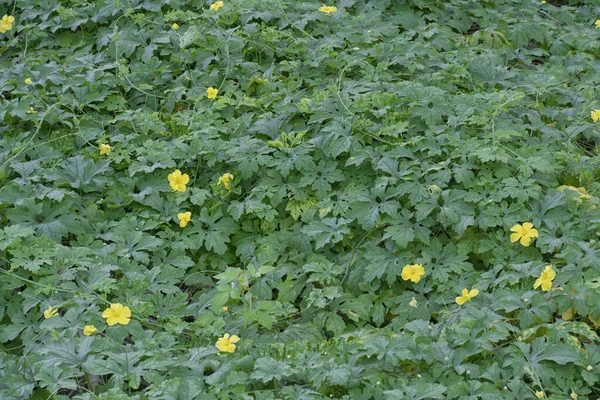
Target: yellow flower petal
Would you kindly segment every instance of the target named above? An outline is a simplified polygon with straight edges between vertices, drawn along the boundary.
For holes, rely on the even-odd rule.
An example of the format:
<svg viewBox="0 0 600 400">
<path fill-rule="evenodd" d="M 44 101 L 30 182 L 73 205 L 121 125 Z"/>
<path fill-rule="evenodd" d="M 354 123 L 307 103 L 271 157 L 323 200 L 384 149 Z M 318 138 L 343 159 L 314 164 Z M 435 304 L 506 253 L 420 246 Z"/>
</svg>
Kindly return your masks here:
<svg viewBox="0 0 600 400">
<path fill-rule="evenodd" d="M 552 287 L 552 282 L 556 275 L 556 272 L 552 269 L 552 265 L 547 265 L 544 269 L 540 274 L 539 278 L 534 282 L 534 289 L 537 289 L 540 285 L 543 291 L 549 291 Z"/>
<path fill-rule="evenodd" d="M 190 177 L 186 174 L 182 174 L 180 170 L 175 170 L 174 172 L 168 175 L 169 184 L 174 191 L 185 192 L 186 190 L 186 185 L 189 181 Z"/>
<path fill-rule="evenodd" d="M 180 227 L 184 227 L 188 224 L 191 219 L 191 212 L 187 212 L 183 213 L 178 213 L 178 215 L 177 216 L 180 222 Z"/>
<path fill-rule="evenodd" d="M 538 231 L 534 228 L 532 222 L 524 222 L 523 225 L 517 224 L 513 226 L 510 230 L 514 232 L 510 237 L 511 242 L 515 242 L 519 240 L 522 245 L 526 247 L 530 245 L 532 238 L 538 237 Z"/>
<path fill-rule="evenodd" d="M 415 283 L 418 283 L 425 272 L 421 264 L 416 264 L 412 265 L 406 265 L 401 272 L 401 276 L 403 280 L 410 280 Z"/>
<path fill-rule="evenodd" d="M 528 234 L 529 237 L 533 238 L 537 238 L 539 235 L 538 230 L 536 229 L 531 229 Z"/>
<path fill-rule="evenodd" d="M 109 305 L 111 306 L 103 311 L 102 317 L 106 319 L 107 325 L 112 326 L 116 324 L 120 324 L 125 325 L 129 324 L 131 316 L 131 312 L 129 307 L 121 305 L 120 303 L 114 303 Z"/>
<path fill-rule="evenodd" d="M 207 98 L 210 99 L 216 99 L 218 91 L 218 89 L 211 87 L 209 87 L 206 92 L 207 94 Z"/>
<path fill-rule="evenodd" d="M 470 292 L 468 289 L 464 288 L 461 292 L 461 296 L 456 297 L 455 300 L 457 304 L 461 305 L 465 303 L 465 302 L 478 295 L 480 290 L 476 289 L 472 289 Z"/>
<path fill-rule="evenodd" d="M 0 33 L 4 33 L 12 29 L 15 18 L 12 16 L 4 15 L 0 21 Z"/>
<path fill-rule="evenodd" d="M 325 13 L 328 15 L 329 15 L 334 12 L 337 12 L 337 8 L 334 6 L 328 6 L 324 5 L 320 7 L 319 7 L 318 11 Z"/>
<path fill-rule="evenodd" d="M 210 5 L 210 9 L 214 11 L 218 11 L 222 6 L 223 8 L 224 2 L 222 1 L 216 1 Z"/>
<path fill-rule="evenodd" d="M 111 150 L 111 146 L 107 144 L 100 144 L 100 155 L 109 155 Z"/>
<path fill-rule="evenodd" d="M 550 280 L 544 280 L 541 285 L 542 286 L 542 290 L 547 291 L 549 291 L 551 289 L 552 285 L 552 281 Z"/>
<path fill-rule="evenodd" d="M 230 335 L 226 333 L 223 337 L 218 339 L 215 345 L 219 350 L 219 351 L 224 352 L 232 353 L 235 351 L 236 345 L 233 343 L 237 343 L 240 339 L 238 336 L 234 335 L 230 337 Z"/>
<path fill-rule="evenodd" d="M 51 306 L 49 306 L 44 312 L 44 318 L 47 319 L 51 318 L 57 315 L 58 315 L 58 309 Z"/>
<path fill-rule="evenodd" d="M 83 334 L 86 336 L 90 336 L 91 335 L 98 330 L 96 328 L 94 325 L 86 325 L 83 330 Z"/>
<path fill-rule="evenodd" d="M 520 237 L 521 239 L 521 234 L 519 233 L 512 233 L 510 237 L 510 241 L 514 243 L 514 242 L 519 241 Z"/>
<path fill-rule="evenodd" d="M 521 225 L 520 224 L 516 224 L 518 225 L 515 225 L 510 229 L 511 231 L 516 233 L 520 235 L 523 234 L 523 229 Z"/>
<path fill-rule="evenodd" d="M 226 173 L 219 177 L 217 184 L 219 186 L 223 186 L 228 192 L 231 188 L 230 181 L 234 179 L 234 176 L 230 173 Z"/>
</svg>

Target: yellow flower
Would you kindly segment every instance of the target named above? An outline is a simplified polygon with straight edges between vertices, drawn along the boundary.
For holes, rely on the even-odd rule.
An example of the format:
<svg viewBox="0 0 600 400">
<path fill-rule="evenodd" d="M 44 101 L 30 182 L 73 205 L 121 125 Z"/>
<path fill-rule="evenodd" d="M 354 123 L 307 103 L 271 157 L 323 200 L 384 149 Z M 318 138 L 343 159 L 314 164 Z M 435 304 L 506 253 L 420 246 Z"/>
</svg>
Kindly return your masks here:
<svg viewBox="0 0 600 400">
<path fill-rule="evenodd" d="M 210 5 L 210 9 L 214 11 L 218 11 L 224 4 L 224 2 L 222 1 L 216 1 Z"/>
<path fill-rule="evenodd" d="M 591 111 L 591 117 L 594 123 L 600 119 L 600 109 L 596 109 Z"/>
<path fill-rule="evenodd" d="M 577 400 L 578 396 L 575 392 L 572 392 L 570 395 L 571 399 L 573 400 Z"/>
<path fill-rule="evenodd" d="M 415 283 L 418 283 L 425 272 L 421 264 L 416 264 L 412 265 L 406 265 L 402 270 L 401 276 L 403 280 L 410 280 Z"/>
<path fill-rule="evenodd" d="M 338 9 L 334 6 L 329 6 L 323 5 L 317 10 L 324 13 L 325 13 L 329 15 L 333 12 L 336 12 L 337 10 Z"/>
<path fill-rule="evenodd" d="M 127 325 L 130 321 L 131 317 L 131 312 L 129 307 L 121 305 L 120 303 L 112 303 L 109 308 L 105 309 L 103 313 L 102 312 L 102 317 L 106 319 L 106 323 L 110 326 L 117 324 Z"/>
<path fill-rule="evenodd" d="M 58 309 L 51 306 L 49 306 L 44 312 L 44 318 L 47 319 L 51 318 L 57 315 L 58 315 Z"/>
<path fill-rule="evenodd" d="M 7 31 L 12 29 L 15 18 L 12 16 L 4 15 L 0 21 L 0 33 L 4 33 Z"/>
<path fill-rule="evenodd" d="M 538 399 L 540 399 L 544 398 L 544 392 L 542 391 L 536 391 L 535 394 Z"/>
<path fill-rule="evenodd" d="M 174 172 L 168 175 L 169 184 L 174 191 L 185 192 L 186 188 L 186 185 L 189 181 L 189 176 L 186 174 L 182 174 L 180 170 L 175 170 Z"/>
<path fill-rule="evenodd" d="M 234 179 L 234 176 L 230 173 L 226 173 L 219 177 L 217 185 L 222 186 L 227 190 L 229 191 L 231 189 L 230 182 L 230 181 Z"/>
<path fill-rule="evenodd" d="M 32 82 L 31 78 L 27 78 L 24 80 L 25 84 L 30 85 L 32 85 L 33 82 Z"/>
<path fill-rule="evenodd" d="M 191 219 L 191 212 L 187 212 L 183 213 L 178 213 L 178 215 L 177 216 L 180 222 L 180 227 L 184 228 L 189 222 Z"/>
<path fill-rule="evenodd" d="M 227 332 L 223 337 L 218 339 L 216 343 L 216 347 L 220 350 L 218 351 L 232 353 L 235 351 L 236 345 L 233 343 L 237 343 L 240 339 L 238 336 L 234 335 L 230 336 Z"/>
<path fill-rule="evenodd" d="M 534 289 L 537 289 L 541 285 L 543 291 L 546 291 L 550 290 L 552 286 L 552 282 L 556 275 L 556 272 L 552 269 L 552 265 L 547 265 L 541 273 L 539 278 L 535 281 L 534 285 Z"/>
<path fill-rule="evenodd" d="M 595 22 L 595 24 L 596 28 L 600 28 L 600 19 L 597 19 Z"/>
<path fill-rule="evenodd" d="M 111 146 L 107 144 L 100 144 L 100 155 L 109 155 L 111 150 Z"/>
<path fill-rule="evenodd" d="M 178 30 L 179 29 L 179 25 L 177 23 L 173 23 L 172 25 L 172 29 L 174 30 Z"/>
<path fill-rule="evenodd" d="M 30 107 L 26 112 L 26 114 L 37 114 L 38 112 L 32 107 Z"/>
<path fill-rule="evenodd" d="M 206 92 L 207 94 L 207 98 L 210 99 L 216 99 L 217 93 L 218 93 L 218 89 L 211 87 L 209 87 Z"/>
<path fill-rule="evenodd" d="M 417 301 L 414 296 L 413 298 L 412 296 L 412 299 L 409 304 L 409 306 L 416 308 L 417 306 Z"/>
<path fill-rule="evenodd" d="M 222 308 L 222 312 L 227 312 L 228 311 L 228 307 L 227 306 L 223 306 Z"/>
<path fill-rule="evenodd" d="M 530 245 L 532 239 L 538 237 L 538 231 L 533 228 L 533 224 L 529 222 L 525 222 L 523 225 L 517 224 L 513 226 L 510 230 L 514 232 L 510 237 L 511 242 L 515 242 L 520 240 L 521 244 L 526 247 Z"/>
<path fill-rule="evenodd" d="M 86 325 L 83 330 L 83 334 L 86 336 L 90 336 L 91 335 L 98 330 L 96 328 L 94 325 Z"/>
<path fill-rule="evenodd" d="M 456 297 L 455 300 L 457 304 L 461 305 L 465 303 L 465 302 L 478 295 L 479 291 L 480 290 L 474 289 L 470 291 L 467 290 L 469 289 L 464 288 L 461 293 L 461 296 Z"/>
</svg>

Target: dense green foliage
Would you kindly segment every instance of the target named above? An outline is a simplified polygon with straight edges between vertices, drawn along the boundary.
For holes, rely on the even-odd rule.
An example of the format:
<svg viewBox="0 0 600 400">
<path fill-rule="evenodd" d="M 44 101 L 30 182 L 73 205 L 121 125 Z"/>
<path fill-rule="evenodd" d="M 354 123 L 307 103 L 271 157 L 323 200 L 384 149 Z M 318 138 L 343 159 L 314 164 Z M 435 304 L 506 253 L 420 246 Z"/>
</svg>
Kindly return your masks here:
<svg viewBox="0 0 600 400">
<path fill-rule="evenodd" d="M 593 24 L 600 14 L 598 1 L 474 0 L 340 0 L 334 13 L 319 12 L 321 3 L 283 0 L 226 0 L 219 10 L 200 0 L 0 0 L 0 15 L 14 15 L 13 27 L 0 35 L 0 398 L 5 399 L 389 399 L 596 399 L 600 397 L 600 200 L 596 195 L 600 188 L 599 123 L 589 117 L 600 105 L 600 30 Z M 108 326 L 102 314 L 112 302 L 131 308 L 131 323 Z M 527 246 L 510 240 L 512 226 L 530 221 L 540 234 Z M 214 344 L 226 333 L 242 338 L 233 352 L 220 352 Z M 177 169 L 190 177 L 185 191 L 173 191 L 167 177 Z M 556 273 L 550 291 L 533 285 L 548 264 Z M 401 279 L 403 267 L 421 263 L 425 272 L 418 282 Z M 465 288 L 480 292 L 460 306 L 455 300 Z M 178 213 L 191 212 L 191 221 L 182 229 Z M 85 325 L 94 325 L 98 331 L 84 336 Z M 206 96 L 209 87 L 219 89 L 215 99 Z"/>
</svg>

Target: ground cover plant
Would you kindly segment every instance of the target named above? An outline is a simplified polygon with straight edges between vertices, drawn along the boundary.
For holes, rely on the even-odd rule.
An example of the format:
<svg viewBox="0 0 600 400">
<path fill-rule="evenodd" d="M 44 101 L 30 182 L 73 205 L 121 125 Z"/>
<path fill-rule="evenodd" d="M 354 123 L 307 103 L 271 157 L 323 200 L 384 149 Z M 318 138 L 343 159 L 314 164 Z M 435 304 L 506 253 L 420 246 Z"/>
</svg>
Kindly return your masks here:
<svg viewBox="0 0 600 400">
<path fill-rule="evenodd" d="M 597 1 L 477 0 L 343 0 L 332 2 L 269 0 L 47 0 L 0 0 L 0 398 L 5 399 L 474 399 L 596 399 L 600 397 L 600 220 L 598 136 L 600 132 L 600 5 Z"/>
</svg>

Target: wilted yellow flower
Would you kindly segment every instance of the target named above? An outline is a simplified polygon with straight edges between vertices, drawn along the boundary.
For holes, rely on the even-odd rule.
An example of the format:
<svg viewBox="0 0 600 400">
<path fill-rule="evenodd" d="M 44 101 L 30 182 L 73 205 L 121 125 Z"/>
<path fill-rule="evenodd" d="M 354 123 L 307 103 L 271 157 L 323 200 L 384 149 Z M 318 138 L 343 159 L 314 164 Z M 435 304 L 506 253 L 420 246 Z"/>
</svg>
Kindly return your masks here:
<svg viewBox="0 0 600 400">
<path fill-rule="evenodd" d="M 562 192 L 563 191 L 567 189 L 568 190 L 578 193 L 580 198 L 582 197 L 586 199 L 591 199 L 592 197 L 587 191 L 584 187 L 577 187 L 566 185 L 561 185 L 556 189 Z"/>
<path fill-rule="evenodd" d="M 228 311 L 228 307 L 227 306 L 223 306 L 222 308 L 222 312 L 227 312 Z"/>
<path fill-rule="evenodd" d="M 595 22 L 595 24 L 596 28 L 600 28 L 600 19 L 597 19 Z"/>
<path fill-rule="evenodd" d="M 127 325 L 130 321 L 131 317 L 131 312 L 129 307 L 121 305 L 120 303 L 114 303 L 110 304 L 110 308 L 105 309 L 103 313 L 102 312 L 102 317 L 106 319 L 106 323 L 110 326 L 117 324 Z"/>
<path fill-rule="evenodd" d="M 590 365 L 588 365 L 586 369 L 588 370 L 586 371 L 592 371 L 593 369 L 594 368 Z"/>
<path fill-rule="evenodd" d="M 178 213 L 177 216 L 180 222 L 180 227 L 184 227 L 188 224 L 191 219 L 191 212 L 186 212 L 184 213 Z"/>
<path fill-rule="evenodd" d="M 33 83 L 31 79 L 32 78 L 26 78 L 24 81 L 27 85 L 31 85 Z"/>
<path fill-rule="evenodd" d="M 591 112 L 591 117 L 594 123 L 600 119 L 600 109 L 596 109 L 592 111 Z"/>
<path fill-rule="evenodd" d="M 465 303 L 465 302 L 478 295 L 479 291 L 478 289 L 473 289 L 469 292 L 468 289 L 464 288 L 461 293 L 461 296 L 456 297 L 455 300 L 457 304 L 461 305 Z"/>
<path fill-rule="evenodd" d="M 417 306 L 417 301 L 414 296 L 413 298 L 412 296 L 412 300 L 409 302 L 409 306 L 416 308 Z"/>
<path fill-rule="evenodd" d="M 48 319 L 57 315 L 58 315 L 58 309 L 51 306 L 49 306 L 44 312 L 44 318 L 47 319 Z"/>
<path fill-rule="evenodd" d="M 90 336 L 91 335 L 98 330 L 96 328 L 94 325 L 86 325 L 83 330 L 83 334 L 86 336 Z"/>
<path fill-rule="evenodd" d="M 230 173 L 226 173 L 219 177 L 217 185 L 222 186 L 227 190 L 229 191 L 231 189 L 230 182 L 230 181 L 234 179 L 234 176 Z"/>
<path fill-rule="evenodd" d="M 511 242 L 515 242 L 520 240 L 521 244 L 526 247 L 530 245 L 532 239 L 538 237 L 538 231 L 533 228 L 533 224 L 529 222 L 526 222 L 522 224 L 517 224 L 513 226 L 510 230 L 514 232 L 510 237 Z"/>
<path fill-rule="evenodd" d="M 232 353 L 234 352 L 236 347 L 235 343 L 239 342 L 240 338 L 238 336 L 234 335 L 230 336 L 227 332 L 223 337 L 218 339 L 216 343 L 216 347 L 222 352 Z"/>
<path fill-rule="evenodd" d="M 175 170 L 174 172 L 168 175 L 169 184 L 174 191 L 185 192 L 186 188 L 186 185 L 189 181 L 189 176 L 186 174 L 182 174 L 180 170 Z"/>
<path fill-rule="evenodd" d="M 535 394 L 538 399 L 543 399 L 544 397 L 544 392 L 542 391 L 536 391 Z"/>
<path fill-rule="evenodd" d="M 26 114 L 36 114 L 39 112 L 37 111 L 32 107 L 30 107 L 26 112 Z"/>
<path fill-rule="evenodd" d="M 211 87 L 209 87 L 206 92 L 207 94 L 207 98 L 210 99 L 216 99 L 218 91 L 218 89 Z"/>
<path fill-rule="evenodd" d="M 222 1 L 216 1 L 210 5 L 210 9 L 214 11 L 218 11 L 224 4 L 224 2 Z"/>
<path fill-rule="evenodd" d="M 329 15 L 333 12 L 336 12 L 337 10 L 338 9 L 334 6 L 329 6 L 323 5 L 317 10 L 326 14 Z"/>
<path fill-rule="evenodd" d="M 100 144 L 100 155 L 109 155 L 111 150 L 111 146 L 107 144 Z"/>
<path fill-rule="evenodd" d="M 402 271 L 401 276 L 403 280 L 410 280 L 415 283 L 418 283 L 425 272 L 421 264 L 415 264 L 413 265 L 407 265 L 403 267 Z"/>
<path fill-rule="evenodd" d="M 172 25 L 172 29 L 174 30 L 178 30 L 180 28 L 178 24 L 177 23 L 173 23 Z"/>
<path fill-rule="evenodd" d="M 577 400 L 578 396 L 575 392 L 572 392 L 570 395 L 571 399 L 573 400 Z"/>
<path fill-rule="evenodd" d="M 4 15 L 0 21 L 0 33 L 4 33 L 7 31 L 12 29 L 15 18 L 12 16 Z"/>
<path fill-rule="evenodd" d="M 552 265 L 547 265 L 541 273 L 539 278 L 535 281 L 534 285 L 534 289 L 537 289 L 541 285 L 543 291 L 546 291 L 550 290 L 552 286 L 552 282 L 556 275 L 556 272 L 552 269 Z"/>
</svg>

